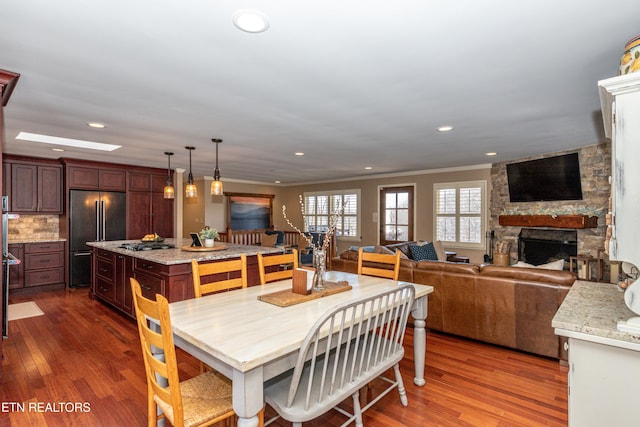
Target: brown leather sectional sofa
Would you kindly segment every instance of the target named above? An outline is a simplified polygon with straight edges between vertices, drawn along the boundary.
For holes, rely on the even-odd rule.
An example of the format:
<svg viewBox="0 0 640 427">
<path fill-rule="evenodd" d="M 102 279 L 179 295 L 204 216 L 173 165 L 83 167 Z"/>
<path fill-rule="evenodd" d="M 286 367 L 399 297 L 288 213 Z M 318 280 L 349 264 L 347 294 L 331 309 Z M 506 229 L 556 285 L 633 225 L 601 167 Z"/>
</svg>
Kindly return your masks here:
<svg viewBox="0 0 640 427">
<path fill-rule="evenodd" d="M 488 265 L 482 266 L 470 264 L 435 261 L 416 261 L 409 259 L 401 259 L 400 280 L 434 286 L 434 292 L 429 295 L 427 324 L 428 328 L 549 357 L 567 360 L 567 354 L 564 348 L 564 340 L 555 335 L 550 322 L 576 278 L 575 274 L 565 271 Z M 357 251 L 349 250 L 332 260 L 332 270 L 357 273 Z"/>
</svg>

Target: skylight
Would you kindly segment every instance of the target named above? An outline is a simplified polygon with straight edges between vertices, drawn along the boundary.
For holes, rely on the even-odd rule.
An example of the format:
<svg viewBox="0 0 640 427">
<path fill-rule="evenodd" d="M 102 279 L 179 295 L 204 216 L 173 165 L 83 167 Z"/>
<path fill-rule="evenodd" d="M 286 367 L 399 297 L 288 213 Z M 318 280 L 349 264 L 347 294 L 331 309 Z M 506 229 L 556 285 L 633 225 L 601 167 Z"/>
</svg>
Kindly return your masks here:
<svg viewBox="0 0 640 427">
<path fill-rule="evenodd" d="M 107 151 L 112 151 L 122 147 L 119 145 L 108 144 L 102 143 L 73 139 L 37 134 L 21 132 L 16 137 L 16 139 L 42 143 L 56 145 L 66 146 L 96 150 Z"/>
</svg>

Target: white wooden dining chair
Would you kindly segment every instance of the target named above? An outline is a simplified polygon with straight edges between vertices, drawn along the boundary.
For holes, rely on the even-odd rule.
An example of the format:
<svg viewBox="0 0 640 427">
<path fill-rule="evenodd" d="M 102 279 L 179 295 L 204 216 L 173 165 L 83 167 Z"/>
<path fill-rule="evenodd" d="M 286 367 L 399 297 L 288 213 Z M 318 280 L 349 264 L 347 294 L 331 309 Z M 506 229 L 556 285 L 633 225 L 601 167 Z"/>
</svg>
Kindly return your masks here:
<svg viewBox="0 0 640 427">
<path fill-rule="evenodd" d="M 257 254 L 258 266 L 260 280 L 260 284 L 264 285 L 269 282 L 291 278 L 292 278 L 294 269 L 298 268 L 298 253 L 296 249 L 292 249 L 290 253 L 274 255 L 269 255 L 263 256 L 262 252 Z M 286 268 L 282 268 L 282 266 L 287 266 Z"/>
<path fill-rule="evenodd" d="M 358 251 L 358 268 L 357 273 L 360 275 L 367 275 L 385 278 L 389 278 L 393 280 L 398 280 L 400 268 L 400 262 L 401 254 L 398 250 L 395 255 L 364 252 L 361 246 Z M 370 262 L 376 264 L 369 264 L 365 265 L 365 262 Z"/>
<path fill-rule="evenodd" d="M 288 375 L 280 376 L 265 384 L 264 396 L 266 401 L 283 418 L 293 423 L 294 427 L 323 414 L 333 408 L 349 417 L 348 423 L 355 420 L 357 426 L 362 426 L 362 413 L 397 386 L 402 405 L 407 406 L 408 402 L 398 363 L 404 356 L 403 342 L 407 321 L 415 296 L 415 291 L 412 285 L 403 285 L 388 291 L 337 306 L 325 313 L 310 329 L 299 351 L 295 367 Z M 359 389 L 373 379 L 380 376 L 393 366 L 396 380 L 386 379 L 390 385 L 362 408 L 359 401 Z M 350 396 L 353 400 L 353 414 L 336 406 Z"/>
</svg>

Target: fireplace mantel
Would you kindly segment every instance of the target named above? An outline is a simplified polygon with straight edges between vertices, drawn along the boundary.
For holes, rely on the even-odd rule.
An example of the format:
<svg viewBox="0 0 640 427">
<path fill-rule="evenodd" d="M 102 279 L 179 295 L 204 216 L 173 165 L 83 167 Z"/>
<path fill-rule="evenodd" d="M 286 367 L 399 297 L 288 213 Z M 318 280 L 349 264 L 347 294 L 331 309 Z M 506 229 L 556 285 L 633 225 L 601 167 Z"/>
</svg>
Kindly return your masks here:
<svg viewBox="0 0 640 427">
<path fill-rule="evenodd" d="M 566 228 L 580 229 L 587 228 L 597 228 L 598 216 L 578 215 L 559 215 L 555 216 L 549 215 L 500 215 L 498 219 L 501 226 L 541 227 Z"/>
</svg>

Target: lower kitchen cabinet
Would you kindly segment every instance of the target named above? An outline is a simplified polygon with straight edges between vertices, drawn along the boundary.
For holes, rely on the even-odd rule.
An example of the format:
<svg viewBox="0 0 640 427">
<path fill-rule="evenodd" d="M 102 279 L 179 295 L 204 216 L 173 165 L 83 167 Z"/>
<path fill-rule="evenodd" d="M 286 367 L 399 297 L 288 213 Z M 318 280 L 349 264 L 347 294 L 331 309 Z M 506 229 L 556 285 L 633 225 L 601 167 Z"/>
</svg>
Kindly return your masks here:
<svg viewBox="0 0 640 427">
<path fill-rule="evenodd" d="M 52 242 L 38 242 L 10 245 L 10 252 L 21 260 L 21 264 L 11 267 L 10 272 L 10 290 L 14 293 L 30 292 L 40 290 L 46 290 L 62 288 L 66 287 L 65 276 L 64 242 L 60 241 L 54 241 Z"/>
<path fill-rule="evenodd" d="M 106 250 L 94 248 L 92 252 L 93 264 L 93 275 L 91 283 L 91 297 L 96 298 L 108 303 L 125 314 L 135 318 L 130 282 L 131 277 L 136 278 L 140 283 L 143 296 L 151 299 L 155 299 L 156 294 L 162 294 L 171 302 L 193 297 L 193 285 L 191 279 L 191 264 L 167 265 L 161 264 Z"/>
</svg>

